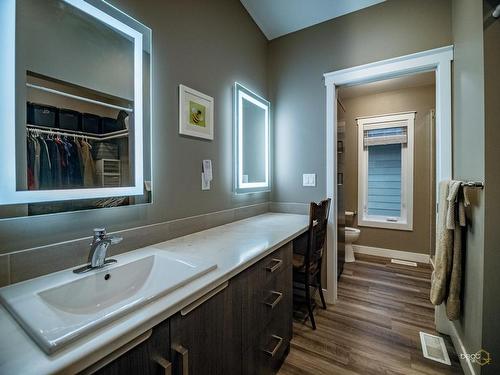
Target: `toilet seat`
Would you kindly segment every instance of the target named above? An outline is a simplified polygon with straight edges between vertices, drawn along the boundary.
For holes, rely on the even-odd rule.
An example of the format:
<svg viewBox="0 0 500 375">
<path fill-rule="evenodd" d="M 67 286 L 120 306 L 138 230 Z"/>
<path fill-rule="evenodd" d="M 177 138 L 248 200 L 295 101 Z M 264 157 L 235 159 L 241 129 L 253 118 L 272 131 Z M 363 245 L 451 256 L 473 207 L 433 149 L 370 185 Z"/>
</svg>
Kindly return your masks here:
<svg viewBox="0 0 500 375">
<path fill-rule="evenodd" d="M 355 233 L 359 234 L 360 233 L 360 229 L 356 228 L 349 227 L 345 227 L 345 231 L 348 232 Z"/>
</svg>

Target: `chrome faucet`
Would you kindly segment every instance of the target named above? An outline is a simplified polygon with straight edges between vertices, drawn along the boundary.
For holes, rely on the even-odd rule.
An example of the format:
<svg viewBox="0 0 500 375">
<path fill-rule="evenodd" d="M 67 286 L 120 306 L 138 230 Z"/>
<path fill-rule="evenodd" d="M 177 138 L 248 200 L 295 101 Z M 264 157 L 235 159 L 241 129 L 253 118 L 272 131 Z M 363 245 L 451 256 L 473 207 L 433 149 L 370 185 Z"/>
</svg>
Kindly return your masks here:
<svg viewBox="0 0 500 375">
<path fill-rule="evenodd" d="M 106 266 L 117 261 L 113 259 L 106 259 L 107 252 L 109 248 L 112 244 L 116 244 L 121 242 L 123 238 L 116 236 L 107 236 L 105 228 L 95 228 L 89 256 L 89 264 L 77 269 L 72 272 L 77 273 L 83 273 L 94 269 L 98 269 Z"/>
</svg>

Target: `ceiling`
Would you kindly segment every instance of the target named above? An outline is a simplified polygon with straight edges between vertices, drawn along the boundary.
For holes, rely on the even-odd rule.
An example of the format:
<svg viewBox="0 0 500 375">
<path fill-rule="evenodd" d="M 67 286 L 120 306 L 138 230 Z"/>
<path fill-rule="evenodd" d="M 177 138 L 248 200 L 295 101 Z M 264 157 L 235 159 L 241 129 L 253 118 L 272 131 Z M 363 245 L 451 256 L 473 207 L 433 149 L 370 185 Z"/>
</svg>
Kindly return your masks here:
<svg viewBox="0 0 500 375">
<path fill-rule="evenodd" d="M 339 97 L 342 99 L 346 99 L 354 97 L 376 94 L 389 91 L 393 91 L 406 88 L 417 87 L 435 84 L 435 72 L 424 72 L 410 75 L 373 82 L 358 85 L 339 87 Z"/>
<path fill-rule="evenodd" d="M 384 1 L 386 0 L 240 0 L 251 16 L 269 40 L 273 39 L 292 32 L 362 9 Z"/>
</svg>

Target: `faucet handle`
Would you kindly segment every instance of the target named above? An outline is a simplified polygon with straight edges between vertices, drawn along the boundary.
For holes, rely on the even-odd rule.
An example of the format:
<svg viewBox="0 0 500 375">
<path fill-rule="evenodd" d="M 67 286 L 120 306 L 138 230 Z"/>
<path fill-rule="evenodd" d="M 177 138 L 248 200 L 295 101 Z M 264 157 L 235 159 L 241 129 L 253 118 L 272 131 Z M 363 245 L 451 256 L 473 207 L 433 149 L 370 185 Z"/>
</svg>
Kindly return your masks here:
<svg viewBox="0 0 500 375">
<path fill-rule="evenodd" d="M 103 226 L 102 228 L 94 228 L 94 236 L 95 238 L 100 237 L 102 237 L 106 235 L 106 230 Z"/>
<path fill-rule="evenodd" d="M 109 238 L 111 242 L 111 244 L 117 244 L 121 242 L 122 242 L 123 238 L 124 237 L 116 236 L 109 236 Z"/>
</svg>

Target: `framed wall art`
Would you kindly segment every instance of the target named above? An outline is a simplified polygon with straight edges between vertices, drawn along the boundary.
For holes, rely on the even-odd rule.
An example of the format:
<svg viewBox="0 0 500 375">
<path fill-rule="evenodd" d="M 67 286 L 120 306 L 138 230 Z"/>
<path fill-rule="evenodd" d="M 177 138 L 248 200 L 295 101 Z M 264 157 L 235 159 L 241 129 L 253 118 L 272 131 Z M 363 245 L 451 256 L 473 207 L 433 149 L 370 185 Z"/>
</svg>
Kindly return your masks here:
<svg viewBox="0 0 500 375">
<path fill-rule="evenodd" d="M 211 140 L 214 140 L 214 100 L 213 98 L 198 91 L 183 85 L 179 85 L 179 134 Z"/>
</svg>

